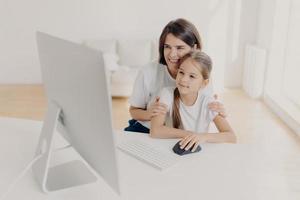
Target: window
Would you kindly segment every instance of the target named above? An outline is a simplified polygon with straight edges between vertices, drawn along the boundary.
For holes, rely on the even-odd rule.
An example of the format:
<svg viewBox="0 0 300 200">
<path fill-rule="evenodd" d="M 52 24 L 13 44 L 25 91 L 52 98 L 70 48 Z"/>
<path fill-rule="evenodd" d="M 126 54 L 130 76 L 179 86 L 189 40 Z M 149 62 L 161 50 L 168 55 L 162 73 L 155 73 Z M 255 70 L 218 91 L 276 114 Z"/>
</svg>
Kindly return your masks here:
<svg viewBox="0 0 300 200">
<path fill-rule="evenodd" d="M 274 15 L 274 21 L 272 33 L 272 37 L 269 54 L 267 72 L 264 94 L 264 100 L 276 114 L 288 124 L 296 133 L 300 134 L 300 36 L 300 1 L 296 0 L 278 0 L 276 3 Z"/>
<path fill-rule="evenodd" d="M 283 80 L 283 92 L 290 101 L 300 108 L 300 51 L 300 1 L 296 0 L 292 0 L 291 2 L 289 16 L 287 40 L 284 69 Z"/>
</svg>

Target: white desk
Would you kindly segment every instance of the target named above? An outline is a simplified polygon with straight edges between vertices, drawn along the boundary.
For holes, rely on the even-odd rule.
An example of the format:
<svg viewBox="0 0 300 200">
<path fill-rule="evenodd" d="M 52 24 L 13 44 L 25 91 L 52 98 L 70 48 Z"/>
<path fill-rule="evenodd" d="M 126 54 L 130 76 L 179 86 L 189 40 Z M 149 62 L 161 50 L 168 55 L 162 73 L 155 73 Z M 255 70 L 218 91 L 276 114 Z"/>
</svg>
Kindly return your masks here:
<svg viewBox="0 0 300 200">
<path fill-rule="evenodd" d="M 117 150 L 118 156 L 120 175 L 121 190 L 122 194 L 118 196 L 108 187 L 104 181 L 100 179 L 95 183 L 63 190 L 48 194 L 42 193 L 39 187 L 36 183 L 31 171 L 20 181 L 6 199 L 65 199 L 75 200 L 80 199 L 106 199 L 104 200 L 115 199 L 139 200 L 170 199 L 174 200 L 179 199 L 234 200 L 247 200 L 262 199 L 257 197 L 258 193 L 258 183 L 261 179 L 258 172 L 259 166 L 257 153 L 250 148 L 250 145 L 233 144 L 202 144 L 203 150 L 199 153 L 182 156 L 178 164 L 164 171 L 160 171 Z M 42 122 L 9 118 L 0 118 L 0 149 L 1 147 L 0 156 L 1 161 L 0 172 L 0 193 L 2 194 L 7 188 L 9 184 L 14 179 L 33 157 L 40 132 L 42 126 Z M 117 143 L 128 138 L 139 138 L 143 140 L 150 140 L 155 144 L 167 149 L 172 153 L 171 149 L 177 140 L 155 139 L 150 138 L 145 134 L 132 133 L 126 134 L 119 132 L 117 138 Z M 52 162 L 58 162 L 68 159 L 70 155 L 74 154 L 72 150 L 64 150 L 67 152 L 55 154 L 56 159 Z M 63 141 L 57 141 L 60 145 Z"/>
</svg>

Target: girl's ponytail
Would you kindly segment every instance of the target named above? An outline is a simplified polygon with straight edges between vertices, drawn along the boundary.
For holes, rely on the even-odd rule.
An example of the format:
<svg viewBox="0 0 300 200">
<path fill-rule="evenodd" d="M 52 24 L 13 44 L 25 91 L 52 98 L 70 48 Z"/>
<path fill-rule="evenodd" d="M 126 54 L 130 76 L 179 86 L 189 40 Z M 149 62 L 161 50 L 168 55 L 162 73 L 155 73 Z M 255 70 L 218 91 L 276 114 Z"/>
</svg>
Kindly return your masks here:
<svg viewBox="0 0 300 200">
<path fill-rule="evenodd" d="M 174 91 L 173 109 L 172 113 L 173 127 L 176 128 L 180 128 L 182 124 L 179 110 L 180 104 L 179 106 L 180 100 L 180 96 L 178 88 L 176 87 Z"/>
</svg>

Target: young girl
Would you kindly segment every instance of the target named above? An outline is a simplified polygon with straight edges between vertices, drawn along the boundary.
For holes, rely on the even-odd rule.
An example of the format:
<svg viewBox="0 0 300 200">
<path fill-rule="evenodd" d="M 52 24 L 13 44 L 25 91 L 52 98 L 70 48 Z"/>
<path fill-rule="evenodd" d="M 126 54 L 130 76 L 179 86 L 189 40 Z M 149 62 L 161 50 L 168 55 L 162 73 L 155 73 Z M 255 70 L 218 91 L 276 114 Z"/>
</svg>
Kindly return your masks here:
<svg viewBox="0 0 300 200">
<path fill-rule="evenodd" d="M 211 142 L 219 142 L 217 143 L 227 142 L 236 143 L 236 138 L 229 124 L 224 117 L 221 117 L 217 112 L 213 111 L 208 108 L 209 103 L 214 100 L 209 93 L 203 92 L 209 81 L 209 77 L 212 67 L 212 62 L 209 56 L 199 50 L 193 50 L 182 58 L 176 78 L 176 88 L 172 87 L 166 87 L 161 91 L 160 102 L 166 104 L 168 112 L 167 113 L 154 116 L 151 120 L 150 136 L 160 138 L 182 138 L 180 145 L 187 150 L 193 146 L 192 152 L 194 151 L 200 143 Z M 220 133 L 208 133 L 209 125 L 211 121 L 213 121 Z"/>
</svg>

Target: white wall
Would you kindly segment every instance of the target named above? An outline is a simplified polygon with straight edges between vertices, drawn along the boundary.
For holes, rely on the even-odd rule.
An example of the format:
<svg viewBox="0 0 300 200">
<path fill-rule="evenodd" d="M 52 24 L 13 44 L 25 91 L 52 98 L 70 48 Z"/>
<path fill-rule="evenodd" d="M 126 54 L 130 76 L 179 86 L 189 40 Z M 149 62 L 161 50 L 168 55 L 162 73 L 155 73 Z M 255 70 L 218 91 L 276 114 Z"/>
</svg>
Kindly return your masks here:
<svg viewBox="0 0 300 200">
<path fill-rule="evenodd" d="M 258 23 L 257 40 L 257 44 L 261 47 L 267 49 L 269 49 L 271 44 L 272 34 L 274 22 L 275 8 L 276 0 L 261 0 L 260 4 L 260 8 L 258 17 L 259 17 Z"/>
<path fill-rule="evenodd" d="M 134 0 L 32 0 L 23 1 L 13 0 L 0 0 L 0 22 L 1 26 L 0 39 L 0 83 L 41 83 L 41 79 L 35 40 L 35 31 L 41 31 L 70 40 L 79 42 L 83 39 L 102 38 L 158 38 L 162 29 L 166 23 L 173 19 L 180 17 L 186 18 L 195 24 L 202 36 L 204 43 L 204 49 L 210 54 L 214 61 L 214 80 L 216 86 L 220 88 L 224 85 L 238 88 L 241 84 L 243 56 L 243 45 L 255 37 L 257 0 L 252 1 L 242 0 L 190 0 L 184 2 L 180 0 L 154 0 L 150 1 Z M 240 5 L 240 14 L 235 14 L 237 9 L 236 2 Z M 234 20 L 240 22 L 232 26 Z M 235 59 L 231 59 L 233 55 L 238 55 Z M 233 42 L 237 35 L 239 39 Z M 241 18 L 236 20 L 236 16 Z M 234 51 L 239 53 L 231 53 Z"/>
<path fill-rule="evenodd" d="M 290 1 L 285 2 L 281 0 L 262 0 L 260 3 L 260 10 L 259 15 L 257 37 L 257 42 L 256 40 L 257 45 L 267 50 L 266 68 L 266 72 L 265 79 L 269 79 L 265 81 L 264 89 L 271 84 L 273 88 L 274 83 L 281 84 L 281 82 L 277 76 L 276 77 L 268 78 L 268 74 L 272 74 L 275 72 L 274 67 L 281 67 L 284 63 L 283 55 L 285 54 L 285 47 L 286 43 L 285 39 L 287 39 L 286 30 L 283 28 L 285 25 L 287 30 L 288 26 L 288 23 L 286 23 L 287 19 L 282 17 L 278 11 L 285 8 L 282 7 Z M 276 90 L 282 86 L 276 85 Z M 279 31 L 277 31 L 283 29 L 286 31 Z M 273 69 L 270 71 L 271 67 Z M 283 2 L 283 5 L 280 4 Z"/>
<path fill-rule="evenodd" d="M 243 70 L 245 50 L 245 45 L 251 43 L 255 43 L 257 35 L 257 21 L 258 23 L 257 15 L 259 11 L 259 1 L 237 0 L 233 0 L 230 4 L 232 12 L 230 16 L 230 28 L 228 28 L 227 39 L 226 60 L 225 83 L 226 87 L 240 87 L 242 83 L 243 75 Z"/>
</svg>

